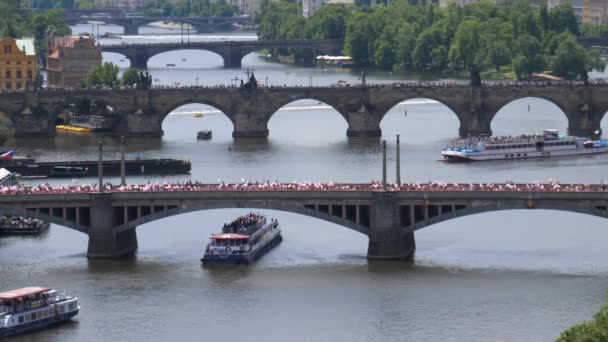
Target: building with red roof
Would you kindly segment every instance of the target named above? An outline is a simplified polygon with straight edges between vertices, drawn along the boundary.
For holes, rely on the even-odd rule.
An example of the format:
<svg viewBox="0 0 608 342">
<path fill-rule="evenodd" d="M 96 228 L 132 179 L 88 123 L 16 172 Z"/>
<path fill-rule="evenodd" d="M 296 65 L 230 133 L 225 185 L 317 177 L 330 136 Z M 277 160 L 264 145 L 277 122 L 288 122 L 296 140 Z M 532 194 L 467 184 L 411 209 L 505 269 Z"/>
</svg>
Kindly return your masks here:
<svg viewBox="0 0 608 342">
<path fill-rule="evenodd" d="M 49 53 L 47 66 L 48 82 L 49 87 L 58 88 L 80 88 L 82 83 L 90 71 L 97 66 L 101 64 L 102 58 L 100 47 L 96 45 L 93 37 L 56 37 L 53 45 L 49 47 Z"/>
</svg>

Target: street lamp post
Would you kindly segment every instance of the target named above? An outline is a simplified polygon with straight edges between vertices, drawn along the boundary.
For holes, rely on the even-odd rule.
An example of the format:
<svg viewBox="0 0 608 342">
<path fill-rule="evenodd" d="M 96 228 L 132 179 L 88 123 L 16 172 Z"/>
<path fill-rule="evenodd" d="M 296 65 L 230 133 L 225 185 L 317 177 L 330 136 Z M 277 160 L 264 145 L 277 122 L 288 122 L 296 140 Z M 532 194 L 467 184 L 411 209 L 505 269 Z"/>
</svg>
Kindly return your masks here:
<svg viewBox="0 0 608 342">
<path fill-rule="evenodd" d="M 382 140 L 382 149 L 383 153 L 382 158 L 382 185 L 384 190 L 388 189 L 387 188 L 387 164 L 386 145 L 386 140 Z"/>
<path fill-rule="evenodd" d="M 103 180 L 103 150 L 102 148 L 103 144 L 100 140 L 100 142 L 98 142 L 99 150 L 98 171 L 98 180 L 99 192 L 103 192 L 104 191 Z"/>
<path fill-rule="evenodd" d="M 120 166 L 121 180 L 121 185 L 124 186 L 126 185 L 126 175 L 125 154 L 125 140 L 124 136 L 121 136 L 120 145 L 121 162 Z"/>
<path fill-rule="evenodd" d="M 400 163 L 400 135 L 397 135 L 396 138 L 396 183 L 399 185 L 401 185 Z"/>
</svg>

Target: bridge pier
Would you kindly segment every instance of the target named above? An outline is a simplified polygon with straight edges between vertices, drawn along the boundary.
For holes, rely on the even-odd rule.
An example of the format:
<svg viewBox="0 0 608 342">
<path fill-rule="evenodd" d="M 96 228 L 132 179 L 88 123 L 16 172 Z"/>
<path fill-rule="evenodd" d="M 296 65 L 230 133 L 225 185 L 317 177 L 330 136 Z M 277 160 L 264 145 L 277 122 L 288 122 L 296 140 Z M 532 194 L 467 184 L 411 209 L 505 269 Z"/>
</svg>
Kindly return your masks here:
<svg viewBox="0 0 608 342">
<path fill-rule="evenodd" d="M 574 136 L 594 138 L 598 138 L 602 135 L 601 126 L 601 114 L 595 114 L 587 112 L 572 115 L 568 115 L 568 134 Z"/>
<path fill-rule="evenodd" d="M 359 110 L 348 113 L 347 123 L 348 121 L 348 128 L 346 133 L 348 137 L 379 137 L 383 134 L 380 128 L 380 124 L 381 116 L 369 112 L 364 104 Z"/>
<path fill-rule="evenodd" d="M 146 70 L 147 68 L 147 63 L 149 59 L 149 55 L 140 52 L 132 56 L 127 56 L 130 60 L 131 67 L 141 70 Z"/>
<path fill-rule="evenodd" d="M 256 114 L 238 114 L 233 118 L 234 130 L 232 134 L 233 138 L 246 137 L 250 138 L 252 137 L 259 138 L 263 137 L 264 138 L 269 136 L 268 123 L 267 119 L 264 115 Z"/>
<path fill-rule="evenodd" d="M 378 260 L 405 260 L 409 261 L 413 260 L 416 247 L 414 235 L 413 231 L 405 233 L 401 227 L 401 221 L 398 193 L 394 192 L 373 192 L 372 196 L 371 217 L 367 259 Z"/>
<path fill-rule="evenodd" d="M 480 111 L 476 112 L 461 113 L 458 115 L 460 120 L 459 134 L 461 137 L 478 136 L 492 136 L 491 124 L 491 120 L 493 116 Z"/>
<path fill-rule="evenodd" d="M 139 32 L 139 26 L 138 24 L 132 25 L 128 25 L 126 24 L 123 26 L 124 30 L 124 34 L 127 35 L 137 35 Z"/>
<path fill-rule="evenodd" d="M 132 255 L 138 248 L 137 238 L 135 229 L 133 229 L 118 233 L 114 229 L 114 215 L 111 203 L 111 194 L 91 194 L 91 201 L 90 227 L 88 233 L 89 237 L 87 255 L 88 258 L 117 258 Z"/>
<path fill-rule="evenodd" d="M 225 68 L 236 68 L 241 67 L 241 61 L 243 56 L 242 54 L 242 50 L 239 48 L 234 47 L 230 46 L 227 52 L 221 54 L 223 58 Z"/>
</svg>

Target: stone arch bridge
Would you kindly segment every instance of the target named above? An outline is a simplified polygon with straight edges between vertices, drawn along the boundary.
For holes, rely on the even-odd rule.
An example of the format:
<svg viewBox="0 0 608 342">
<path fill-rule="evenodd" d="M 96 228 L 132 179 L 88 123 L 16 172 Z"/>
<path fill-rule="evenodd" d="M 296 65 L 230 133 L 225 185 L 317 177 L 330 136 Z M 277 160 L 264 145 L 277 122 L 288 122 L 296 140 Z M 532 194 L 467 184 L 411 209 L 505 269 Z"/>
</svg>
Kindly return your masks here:
<svg viewBox="0 0 608 342">
<path fill-rule="evenodd" d="M 112 108 L 117 118 L 112 133 L 128 136 L 162 136 L 162 121 L 174 109 L 187 103 L 200 103 L 212 106 L 223 112 L 233 122 L 233 137 L 268 137 L 268 122 L 280 108 L 294 101 L 305 99 L 320 101 L 334 108 L 348 124 L 347 136 L 381 136 L 380 123 L 387 112 L 400 102 L 416 98 L 424 98 L 438 101 L 452 110 L 460 122 L 459 132 L 460 136 L 491 135 L 491 122 L 498 111 L 510 102 L 527 97 L 535 97 L 545 99 L 557 105 L 567 117 L 569 134 L 583 136 L 597 136 L 600 132 L 600 123 L 608 109 L 608 85 L 527 85 L 470 87 L 465 85 L 451 86 L 425 86 L 390 84 L 385 86 L 315 87 L 290 87 L 245 89 L 233 87 L 193 88 L 86 90 L 49 90 L 34 92 L 0 93 L 0 111 L 14 122 L 17 135 L 53 135 L 55 119 L 67 106 L 83 99 L 104 103 Z"/>
<path fill-rule="evenodd" d="M 138 248 L 136 231 L 137 227 L 148 222 L 192 211 L 223 208 L 272 209 L 302 214 L 338 224 L 368 236 L 369 240 L 367 255 L 371 259 L 411 259 L 415 251 L 414 231 L 453 218 L 485 212 L 515 209 L 548 209 L 575 212 L 608 218 L 608 192 L 496 191 L 348 191 L 340 190 L 308 191 L 253 191 L 249 190 L 231 191 L 209 190 L 203 191 L 72 193 L 16 195 L 0 194 L 0 213 L 41 219 L 85 233 L 89 237 L 87 256 L 93 258 L 111 258 L 132 254 Z M 167 224 L 166 229 L 176 229 Z"/>
<path fill-rule="evenodd" d="M 340 53 L 342 48 L 343 42 L 339 40 L 280 40 L 276 41 L 262 40 L 252 40 L 250 41 L 223 41 L 201 42 L 177 43 L 149 44 L 126 44 L 106 45 L 102 46 L 102 52 L 108 52 L 119 53 L 129 58 L 132 67 L 140 69 L 146 69 L 148 60 L 153 56 L 164 52 L 189 49 L 210 51 L 220 55 L 223 59 L 225 67 L 240 67 L 242 58 L 249 53 L 265 49 L 284 48 L 297 48 L 308 49 L 325 54 L 335 55 Z"/>
<path fill-rule="evenodd" d="M 199 33 L 214 32 L 217 30 L 231 30 L 233 24 L 241 24 L 252 19 L 246 16 L 222 17 L 179 17 L 175 16 L 165 17 L 106 17 L 100 18 L 88 17 L 66 16 L 65 21 L 68 25 L 73 25 L 81 23 L 99 22 L 121 26 L 124 28 L 124 34 L 129 35 L 135 35 L 139 33 L 139 27 L 147 25 L 154 22 L 167 21 L 178 23 L 189 24 Z"/>
</svg>

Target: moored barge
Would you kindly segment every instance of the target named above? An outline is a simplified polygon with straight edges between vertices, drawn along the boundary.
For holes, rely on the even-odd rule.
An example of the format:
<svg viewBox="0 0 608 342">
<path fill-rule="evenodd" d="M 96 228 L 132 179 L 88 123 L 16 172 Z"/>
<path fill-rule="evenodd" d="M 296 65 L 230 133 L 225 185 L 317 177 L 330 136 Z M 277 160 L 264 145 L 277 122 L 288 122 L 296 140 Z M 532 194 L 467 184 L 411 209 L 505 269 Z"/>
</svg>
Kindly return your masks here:
<svg viewBox="0 0 608 342">
<path fill-rule="evenodd" d="M 81 172 L 76 172 L 70 173 L 69 177 L 93 177 L 98 175 L 98 161 L 89 160 L 87 161 L 51 161 L 39 162 L 32 158 L 22 157 L 16 157 L 9 159 L 0 159 L 0 167 L 6 169 L 23 177 L 66 177 L 66 173 L 56 172 L 60 169 L 78 170 Z M 186 160 L 164 158 L 162 159 L 139 159 L 125 160 L 125 169 L 126 175 L 154 175 L 177 174 L 185 174 L 191 172 L 191 165 L 190 161 Z M 103 160 L 103 173 L 107 176 L 120 176 L 120 160 Z"/>
<path fill-rule="evenodd" d="M 249 264 L 254 262 L 280 243 L 282 240 L 281 230 L 278 221 L 274 219 L 267 220 L 265 216 L 261 214 L 252 213 L 238 218 L 232 222 L 224 225 L 221 234 L 214 234 L 210 237 L 211 241 L 206 248 L 204 256 L 201 260 L 203 264 Z"/>
</svg>

